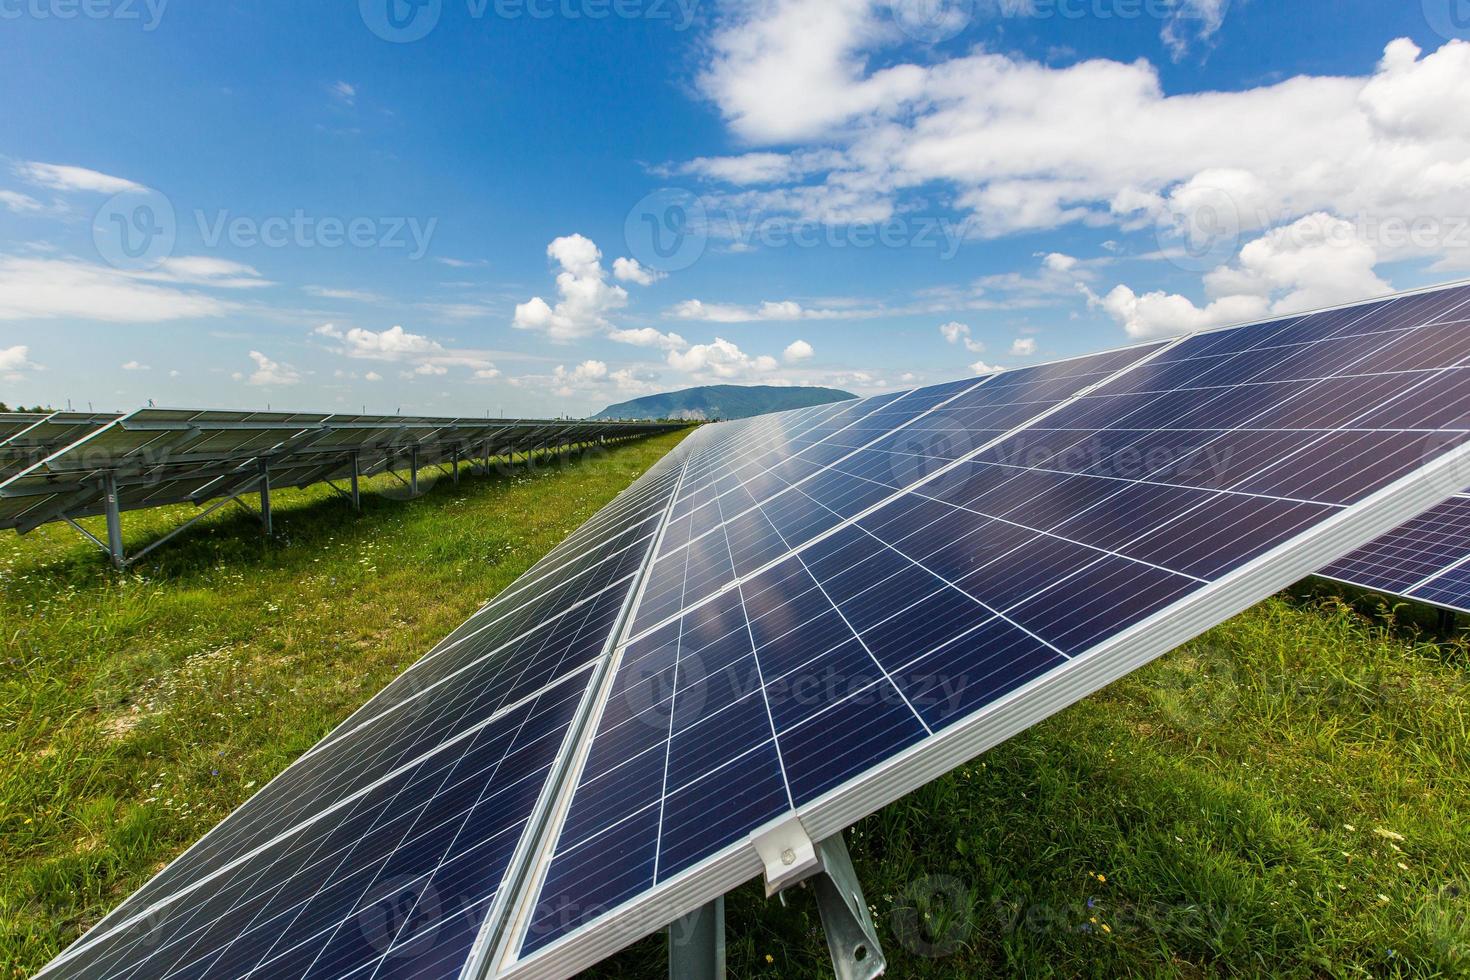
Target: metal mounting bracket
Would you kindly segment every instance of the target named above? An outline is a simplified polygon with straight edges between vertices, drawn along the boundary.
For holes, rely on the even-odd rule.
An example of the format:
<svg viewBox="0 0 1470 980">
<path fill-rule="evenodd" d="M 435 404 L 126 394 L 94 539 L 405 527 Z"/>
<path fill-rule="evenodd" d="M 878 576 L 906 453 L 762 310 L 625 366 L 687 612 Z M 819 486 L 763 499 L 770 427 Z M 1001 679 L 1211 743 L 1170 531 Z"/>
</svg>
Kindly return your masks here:
<svg viewBox="0 0 1470 980">
<path fill-rule="evenodd" d="M 842 837 L 838 834 L 814 845 L 798 817 L 792 816 L 751 839 L 765 866 L 766 893 L 768 898 L 796 885 L 811 884 L 815 894 L 837 980 L 871 980 L 884 974 L 887 964 L 858 879 Z"/>
</svg>

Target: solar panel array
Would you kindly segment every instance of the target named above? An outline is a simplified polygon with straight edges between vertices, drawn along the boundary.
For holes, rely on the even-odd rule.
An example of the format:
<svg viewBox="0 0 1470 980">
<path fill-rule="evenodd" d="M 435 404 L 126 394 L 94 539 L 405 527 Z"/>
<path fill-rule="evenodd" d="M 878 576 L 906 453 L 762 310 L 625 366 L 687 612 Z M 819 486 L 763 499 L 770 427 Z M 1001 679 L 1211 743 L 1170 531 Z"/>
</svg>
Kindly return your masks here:
<svg viewBox="0 0 1470 980">
<path fill-rule="evenodd" d="M 1470 613 L 1470 491 L 1455 496 L 1370 544 L 1324 569 L 1320 574 L 1325 577 L 1370 590 L 1428 603 L 1452 611 Z"/>
<path fill-rule="evenodd" d="M 1464 484 L 1470 448 L 1470 290 L 1458 287 L 1198 335 L 953 384 L 701 429 L 609 507 L 54 962 L 52 973 L 87 977 L 164 976 L 566 976 L 714 898 L 763 870 L 751 838 L 796 816 L 813 841 L 822 839 L 1390 528 Z"/>
<path fill-rule="evenodd" d="M 502 456 L 671 431 L 680 425 L 658 423 L 420 418 L 416 417 L 145 409 L 122 416 L 54 415 L 0 444 L 0 460 L 8 459 L 9 446 L 26 464 L 0 481 L 0 527 L 28 531 L 48 522 L 103 514 L 109 479 L 115 484 L 121 511 L 178 503 L 202 503 L 235 495 L 258 484 L 261 464 L 269 464 L 272 485 L 302 487 L 329 480 L 348 479 L 355 469 L 363 476 L 450 461 L 458 455 L 465 458 Z"/>
</svg>

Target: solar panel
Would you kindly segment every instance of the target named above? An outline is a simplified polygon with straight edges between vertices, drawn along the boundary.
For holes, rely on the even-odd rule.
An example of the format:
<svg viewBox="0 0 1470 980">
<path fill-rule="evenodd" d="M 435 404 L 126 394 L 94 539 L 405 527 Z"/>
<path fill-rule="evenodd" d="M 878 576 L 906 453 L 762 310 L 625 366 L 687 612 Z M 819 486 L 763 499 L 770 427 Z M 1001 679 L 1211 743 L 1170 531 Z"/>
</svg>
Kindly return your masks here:
<svg viewBox="0 0 1470 980">
<path fill-rule="evenodd" d="M 60 412 L 41 415 L 0 415 L 0 481 L 5 480 L 97 430 L 118 418 L 117 414 L 97 413 Z"/>
<path fill-rule="evenodd" d="M 1456 287 L 1187 337 L 926 389 L 704 428 L 53 963 L 55 975 L 302 976 L 384 975 L 567 976 L 737 886 L 766 867 L 753 842 L 794 822 L 817 842 L 1418 513 L 1470 480 L 1470 289 Z M 383 941 L 381 889 L 403 886 L 407 913 Z M 489 764 L 514 757 L 509 774 Z"/>
<path fill-rule="evenodd" d="M 1470 613 L 1470 491 L 1457 495 L 1323 570 L 1319 575 L 1361 588 L 1428 603 L 1452 611 Z"/>
<path fill-rule="evenodd" d="M 259 483 L 261 462 L 270 465 L 272 485 L 302 487 L 325 481 L 439 464 L 460 455 L 490 457 L 644 435 L 680 427 L 659 423 L 464 419 L 288 413 L 145 409 L 124 416 L 61 421 L 54 415 L 31 431 L 65 431 L 71 437 L 63 444 L 45 441 L 46 453 L 0 483 L 0 527 L 28 531 L 48 522 L 103 514 L 109 497 L 108 479 L 116 489 L 115 498 L 121 512 L 181 502 L 199 504 L 232 496 Z M 30 437 L 25 432 L 12 439 L 17 443 Z"/>
</svg>

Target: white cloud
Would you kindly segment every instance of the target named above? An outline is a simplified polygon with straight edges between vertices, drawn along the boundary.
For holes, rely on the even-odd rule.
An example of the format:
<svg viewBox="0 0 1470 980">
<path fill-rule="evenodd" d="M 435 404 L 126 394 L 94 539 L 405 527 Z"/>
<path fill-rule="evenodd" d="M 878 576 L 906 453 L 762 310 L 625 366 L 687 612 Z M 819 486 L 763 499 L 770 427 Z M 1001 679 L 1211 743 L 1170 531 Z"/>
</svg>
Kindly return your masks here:
<svg viewBox="0 0 1470 980">
<path fill-rule="evenodd" d="M 610 329 L 606 335 L 613 341 L 640 347 L 657 348 L 667 350 L 679 350 L 688 347 L 688 342 L 676 332 L 664 333 L 650 327 L 631 329 Z"/>
<path fill-rule="evenodd" d="M 1222 266 L 1204 277 L 1208 302 L 1201 307 L 1182 295 L 1154 291 L 1140 295 L 1125 285 L 1117 286 L 1103 298 L 1089 295 L 1093 304 L 1102 307 L 1134 338 L 1155 338 L 1335 305 L 1389 292 L 1392 288 L 1373 271 L 1378 259 L 1373 246 L 1362 240 L 1353 224 L 1326 214 L 1312 214 L 1284 228 L 1275 229 L 1243 247 L 1234 263 Z"/>
<path fill-rule="evenodd" d="M 25 194 L 16 191 L 0 190 L 0 204 L 15 213 L 23 213 L 40 211 L 44 209 L 44 205 L 39 201 Z"/>
<path fill-rule="evenodd" d="M 310 285 L 303 287 L 303 291 L 318 298 L 367 303 L 380 303 L 385 301 L 379 294 L 368 291 L 325 287 Z"/>
<path fill-rule="evenodd" d="M 561 268 L 556 278 L 559 300 L 554 307 L 538 296 L 515 307 L 513 326 L 519 329 L 541 332 L 555 342 L 566 342 L 586 337 L 610 328 L 606 315 L 626 305 L 628 297 L 626 290 L 606 282 L 606 273 L 601 264 L 602 253 L 592 241 L 579 233 L 554 239 L 547 249 L 547 255 Z"/>
<path fill-rule="evenodd" d="M 1209 42 L 1221 28 L 1231 0 L 1178 0 L 1171 15 L 1165 23 L 1161 31 L 1161 38 L 1170 51 L 1174 61 L 1178 62 L 1185 58 L 1192 44 Z"/>
<path fill-rule="evenodd" d="M 41 366 L 29 361 L 29 347 L 22 345 L 5 348 L 0 348 L 0 379 L 10 382 L 15 382 L 21 380 L 25 371 L 40 370 Z"/>
<path fill-rule="evenodd" d="M 105 266 L 72 260 L 0 256 L 0 320 L 68 318 L 124 323 L 149 323 L 182 319 L 219 317 L 237 307 L 201 293 L 172 288 L 158 283 L 178 281 L 166 273 L 130 273 Z"/>
<path fill-rule="evenodd" d="M 707 303 L 697 299 L 679 302 L 665 314 L 676 319 L 726 324 L 756 322 L 793 322 L 807 320 L 865 319 L 884 315 L 884 310 L 857 306 L 821 308 L 807 308 L 795 301 L 766 301 L 754 307 L 731 304 Z"/>
<path fill-rule="evenodd" d="M 403 377 L 445 375 L 449 369 L 462 367 L 477 372 L 496 370 L 489 354 L 481 351 L 449 348 L 429 337 L 408 332 L 400 324 L 380 332 L 354 327 L 344 331 L 332 324 L 324 324 L 313 330 L 314 335 L 335 342 L 337 351 L 350 358 L 413 365 L 413 370 L 403 372 Z"/>
<path fill-rule="evenodd" d="M 277 362 L 258 351 L 249 351 L 249 357 L 255 362 L 256 368 L 246 379 L 252 386 L 287 386 L 299 383 L 302 379 L 301 373 L 291 366 Z"/>
<path fill-rule="evenodd" d="M 722 338 L 716 338 L 713 343 L 693 345 L 685 352 L 669 351 L 666 362 L 674 369 L 699 376 L 707 376 L 723 380 L 730 380 L 755 377 L 770 374 L 778 370 L 779 364 L 775 358 L 767 355 L 751 356 L 740 350 L 738 346 Z"/>
<path fill-rule="evenodd" d="M 128 191 L 146 191 L 146 187 L 135 182 L 82 167 L 36 162 L 22 162 L 15 167 L 15 171 L 23 180 L 55 190 L 116 194 Z"/>
<path fill-rule="evenodd" d="M 168 371 L 168 376 L 172 379 L 176 379 L 182 377 L 182 372 L 176 369 Z"/>
<path fill-rule="evenodd" d="M 1063 273 L 1070 273 L 1077 267 L 1079 260 L 1071 256 L 1054 252 L 1045 256 L 1043 260 L 1044 267 L 1050 272 Z"/>
<path fill-rule="evenodd" d="M 981 375 L 997 373 L 1006 370 L 1001 366 L 988 364 L 983 361 L 978 361 L 970 365 L 971 372 L 976 375 Z"/>
<path fill-rule="evenodd" d="M 246 264 L 211 257 L 197 256 L 183 256 L 164 259 L 155 270 L 134 273 L 138 279 L 230 289 L 243 289 L 258 288 L 273 285 L 270 281 L 264 279 L 256 269 Z"/>
<path fill-rule="evenodd" d="M 125 371 L 131 371 L 135 372 L 142 371 L 149 371 L 153 369 L 150 366 L 143 364 L 136 360 L 131 360 L 121 365 L 121 369 Z"/>
<path fill-rule="evenodd" d="M 946 341 L 952 345 L 962 343 L 969 352 L 979 354 L 985 351 L 985 345 L 981 342 L 971 339 L 971 328 L 966 324 L 954 321 L 940 325 L 939 330 Z"/>
<path fill-rule="evenodd" d="M 383 381 L 383 376 L 375 371 L 369 371 L 363 375 L 364 380 L 375 383 Z"/>
<path fill-rule="evenodd" d="M 803 340 L 796 340 L 787 346 L 783 354 L 783 358 L 787 364 L 796 364 L 811 359 L 814 355 L 814 350 L 811 344 Z"/>
<path fill-rule="evenodd" d="M 339 81 L 329 86 L 329 92 L 333 98 L 348 106 L 355 105 L 357 94 L 357 87 L 345 81 Z"/>
<path fill-rule="evenodd" d="M 564 366 L 555 367 L 552 379 L 557 394 L 564 397 L 572 395 L 575 391 L 600 384 L 608 378 L 609 370 L 604 361 L 588 359 L 569 370 Z"/>
<path fill-rule="evenodd" d="M 642 266 L 636 259 L 628 258 L 617 258 L 613 264 L 613 276 L 620 281 L 631 282 L 645 286 L 650 285 L 666 277 L 664 273 Z"/>
<path fill-rule="evenodd" d="M 435 261 L 452 268 L 459 269 L 477 268 L 487 266 L 489 263 L 484 260 L 465 260 L 449 257 L 436 257 Z"/>
<path fill-rule="evenodd" d="M 1393 42 L 1374 71 L 1362 76 L 1298 76 L 1240 91 L 1167 92 L 1157 70 L 1145 61 L 1084 60 L 1057 67 L 975 47 L 948 58 L 943 49 L 925 48 L 923 63 L 908 63 L 915 50 L 893 29 L 891 0 L 750 0 L 717 28 L 697 83 L 752 152 L 714 164 L 708 158 L 684 166 L 741 188 L 757 180 L 768 186 L 706 195 L 711 214 L 726 205 L 746 214 L 793 214 L 834 224 L 857 214 L 888 216 L 941 196 L 969 214 L 974 233 L 992 236 L 1075 223 L 1149 231 L 1170 212 L 1182 212 L 1187 226 L 1203 204 L 1246 236 L 1284 225 L 1315 212 L 1405 221 L 1462 214 L 1470 173 L 1470 43 L 1455 40 L 1426 55 L 1406 39 Z M 1211 37 L 1221 24 L 1224 0 L 1182 0 L 1165 31 L 1179 45 Z M 1380 259 L 1443 258 L 1458 247 L 1441 239 L 1380 249 Z M 782 159 L 825 150 L 822 169 L 805 174 Z"/>
<path fill-rule="evenodd" d="M 1027 337 L 1025 338 L 1016 338 L 1012 343 L 1010 350 L 1012 355 L 1025 357 L 1032 356 L 1037 352 L 1037 343 L 1035 339 Z"/>
</svg>

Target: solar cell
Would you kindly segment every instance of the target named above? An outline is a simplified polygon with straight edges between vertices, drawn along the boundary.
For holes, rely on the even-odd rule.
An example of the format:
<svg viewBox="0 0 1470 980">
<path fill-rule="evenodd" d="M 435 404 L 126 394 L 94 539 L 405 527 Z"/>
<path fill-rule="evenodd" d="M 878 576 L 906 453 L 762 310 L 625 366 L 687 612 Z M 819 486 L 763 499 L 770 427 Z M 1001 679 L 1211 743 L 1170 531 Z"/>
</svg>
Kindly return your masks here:
<svg viewBox="0 0 1470 980">
<path fill-rule="evenodd" d="M 753 838 L 793 819 L 817 842 L 1470 484 L 1470 290 L 1461 286 L 1191 336 L 948 385 L 704 428 L 51 965 L 54 974 L 180 976 L 434 974 L 565 977 L 763 871 Z M 379 884 L 404 882 L 409 910 L 391 941 L 372 940 Z"/>
</svg>

